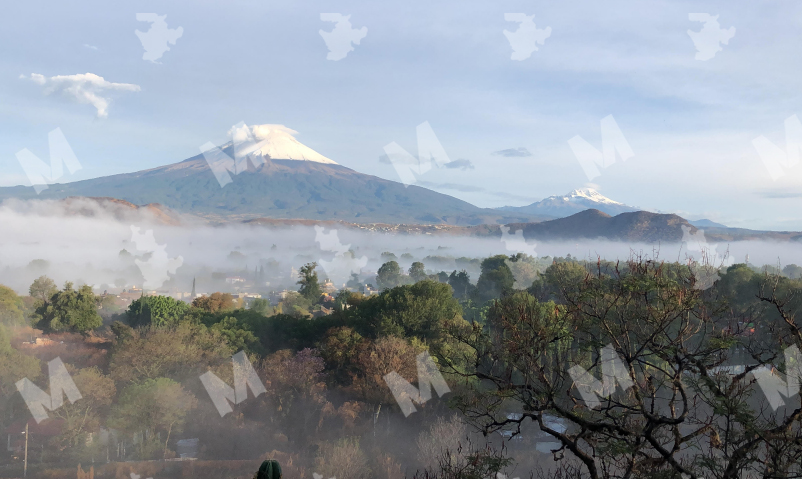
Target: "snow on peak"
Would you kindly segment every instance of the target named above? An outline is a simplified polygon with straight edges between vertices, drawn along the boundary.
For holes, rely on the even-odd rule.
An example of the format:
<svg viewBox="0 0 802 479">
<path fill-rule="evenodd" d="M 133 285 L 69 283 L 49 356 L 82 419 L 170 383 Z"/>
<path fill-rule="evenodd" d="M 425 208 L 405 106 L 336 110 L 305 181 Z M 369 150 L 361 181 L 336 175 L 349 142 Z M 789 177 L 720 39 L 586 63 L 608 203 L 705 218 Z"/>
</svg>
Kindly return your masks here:
<svg viewBox="0 0 802 479">
<path fill-rule="evenodd" d="M 281 124 L 266 124 L 250 126 L 240 122 L 229 130 L 228 135 L 235 148 L 236 157 L 244 157 L 248 155 L 264 156 L 273 159 L 279 159 L 309 161 L 328 164 L 338 164 L 332 160 L 320 154 L 296 140 L 294 136 L 299 133 Z"/>
<path fill-rule="evenodd" d="M 585 199 L 597 203 L 612 205 L 619 205 L 624 206 L 624 204 L 605 197 L 594 189 L 590 188 L 580 188 L 572 191 L 561 198 L 567 201 L 569 201 L 580 199 Z"/>
</svg>

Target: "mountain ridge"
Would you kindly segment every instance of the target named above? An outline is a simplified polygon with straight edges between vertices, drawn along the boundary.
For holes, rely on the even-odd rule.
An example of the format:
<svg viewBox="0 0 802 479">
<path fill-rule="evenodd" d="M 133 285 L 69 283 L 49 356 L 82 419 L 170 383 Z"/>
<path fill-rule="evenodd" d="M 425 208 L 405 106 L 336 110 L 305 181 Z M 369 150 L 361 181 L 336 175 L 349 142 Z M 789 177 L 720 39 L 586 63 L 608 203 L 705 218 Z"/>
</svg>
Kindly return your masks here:
<svg viewBox="0 0 802 479">
<path fill-rule="evenodd" d="M 525 221 L 539 221 L 547 218 L 535 215 L 478 207 L 462 200 L 415 185 L 407 186 L 400 183 L 361 173 L 335 163 L 262 158 L 259 166 L 250 161 L 232 177 L 233 182 L 222 188 L 202 154 L 183 161 L 150 169 L 61 184 L 52 184 L 38 196 L 31 187 L 0 187 L 0 199 L 63 199 L 71 196 L 116 198 L 135 204 L 158 203 L 178 212 L 196 215 L 213 221 L 244 220 L 262 217 L 346 220 L 361 223 L 414 223 L 470 225 L 486 223 L 494 224 Z M 236 156 L 235 146 L 230 144 L 221 150 L 232 159 Z"/>
</svg>

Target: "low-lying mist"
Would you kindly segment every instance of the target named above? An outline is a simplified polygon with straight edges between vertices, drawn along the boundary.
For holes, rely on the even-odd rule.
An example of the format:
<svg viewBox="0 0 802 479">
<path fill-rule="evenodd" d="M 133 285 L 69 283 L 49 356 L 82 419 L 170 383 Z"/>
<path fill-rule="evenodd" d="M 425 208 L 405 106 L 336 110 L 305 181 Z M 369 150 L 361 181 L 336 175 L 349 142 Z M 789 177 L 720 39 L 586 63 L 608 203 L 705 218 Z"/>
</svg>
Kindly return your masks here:
<svg viewBox="0 0 802 479">
<path fill-rule="evenodd" d="M 321 279 L 328 278 L 339 288 L 349 279 L 351 271 L 361 271 L 360 280 L 367 283 L 386 259 L 381 253 L 392 252 L 403 269 L 415 261 L 422 261 L 431 273 L 466 269 L 475 283 L 479 273 L 479 259 L 496 254 L 528 253 L 541 257 L 570 256 L 581 259 L 625 260 L 633 254 L 670 261 L 686 261 L 689 256 L 700 259 L 699 246 L 680 243 L 647 244 L 585 239 L 553 242 L 504 242 L 500 236 L 489 238 L 436 234 L 388 234 L 343 226 L 334 228 L 305 226 L 275 227 L 239 224 L 213 226 L 197 220 L 183 218 L 174 225 L 145 208 L 138 209 L 110 207 L 91 200 L 75 199 L 68 201 L 6 201 L 0 205 L 0 282 L 24 294 L 33 280 L 42 275 L 51 276 L 59 285 L 66 281 L 89 284 L 98 289 L 142 287 L 145 280 L 137 263 L 159 255 L 160 244 L 167 258 L 182 258 L 181 267 L 158 290 L 189 291 L 195 278 L 198 293 L 227 288 L 224 277 L 266 271 L 261 289 L 274 290 L 294 287 L 297 267 L 309 262 L 318 262 Z M 748 261 L 755 265 L 802 264 L 802 249 L 795 243 L 746 241 L 706 246 L 720 256 L 728 252 L 727 263 Z M 149 246 L 132 242 L 132 226 L 141 235 L 152 229 L 155 244 Z"/>
</svg>

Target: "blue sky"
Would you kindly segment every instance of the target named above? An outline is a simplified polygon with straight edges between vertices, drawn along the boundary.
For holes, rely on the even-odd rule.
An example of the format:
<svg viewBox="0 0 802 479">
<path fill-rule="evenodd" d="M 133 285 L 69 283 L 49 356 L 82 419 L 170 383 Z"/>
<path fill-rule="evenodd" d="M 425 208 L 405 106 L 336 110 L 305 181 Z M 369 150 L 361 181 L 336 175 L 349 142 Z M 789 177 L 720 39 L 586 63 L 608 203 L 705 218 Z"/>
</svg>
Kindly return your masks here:
<svg viewBox="0 0 802 479">
<path fill-rule="evenodd" d="M 283 124 L 299 132 L 298 140 L 350 169 L 394 180 L 399 178 L 392 166 L 380 161 L 384 146 L 393 141 L 415 154 L 417 125 L 428 120 L 451 160 L 469 160 L 473 168 L 438 168 L 420 177 L 420 184 L 483 206 L 520 205 L 589 185 L 613 199 L 652 210 L 677 213 L 693 219 L 705 217 L 739 227 L 802 230 L 802 164 L 788 168 L 774 181 L 751 143 L 761 134 L 785 150 L 784 120 L 802 112 L 800 50 L 802 46 L 802 3 L 787 1 L 745 2 L 491 2 L 487 1 L 397 2 L 286 2 L 237 0 L 224 2 L 17 2 L 5 6 L 0 37 L 3 47 L 0 95 L 0 185 L 29 184 L 15 154 L 25 147 L 46 160 L 48 131 L 60 127 L 84 169 L 61 180 L 68 181 L 152 168 L 194 156 L 205 141 L 223 143 L 226 131 L 237 122 Z M 567 142 L 577 134 L 601 150 L 600 119 L 612 114 L 635 155 L 601 170 L 601 175 L 589 182 Z M 47 77 L 93 73 L 109 82 L 139 85 L 140 91 L 109 91 L 108 115 L 99 119 L 96 109 L 60 92 L 44 95 L 45 88 L 28 78 L 33 72 Z M 140 11 L 165 15 L 168 26 L 184 32 L 156 64 L 142 59 L 144 50 L 134 30 L 147 31 L 149 24 L 135 20 Z M 367 35 L 340 61 L 326 60 L 328 50 L 318 30 L 332 31 L 334 24 L 319 20 L 321 12 L 347 13 L 354 28 L 367 27 Z M 722 28 L 736 27 L 735 35 L 708 61 L 695 60 L 696 48 L 687 30 L 700 31 L 703 24 L 687 19 L 695 11 L 717 15 Z M 516 31 L 518 24 L 503 19 L 508 11 L 533 15 L 538 29 L 551 28 L 551 34 L 526 60 L 516 61 L 503 30 Z M 493 152 L 524 147 L 532 155 L 508 157 Z"/>
</svg>

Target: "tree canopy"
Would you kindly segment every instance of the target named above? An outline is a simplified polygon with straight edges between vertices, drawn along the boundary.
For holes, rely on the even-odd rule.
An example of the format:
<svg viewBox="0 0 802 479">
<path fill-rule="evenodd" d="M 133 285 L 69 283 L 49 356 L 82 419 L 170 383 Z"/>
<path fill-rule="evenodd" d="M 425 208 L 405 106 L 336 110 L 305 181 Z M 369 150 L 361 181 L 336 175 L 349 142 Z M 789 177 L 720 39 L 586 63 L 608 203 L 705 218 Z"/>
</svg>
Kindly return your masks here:
<svg viewBox="0 0 802 479">
<path fill-rule="evenodd" d="M 317 273 L 315 270 L 317 263 L 313 262 L 306 264 L 299 269 L 299 281 L 296 283 L 300 285 L 299 292 L 305 299 L 314 303 L 319 299 L 321 292 Z"/>
<path fill-rule="evenodd" d="M 126 312 L 126 317 L 129 325 L 134 327 L 145 326 L 163 326 L 175 324 L 184 316 L 189 309 L 189 305 L 179 300 L 165 296 L 144 296 L 133 301 Z"/>
<path fill-rule="evenodd" d="M 33 315 L 33 324 L 38 328 L 46 332 L 59 332 L 63 331 L 76 332 L 86 332 L 102 326 L 102 319 L 97 310 L 98 299 L 89 285 L 83 285 L 77 290 L 73 289 L 73 284 L 67 281 L 63 290 L 55 293 L 47 300 L 39 304 Z"/>
</svg>

